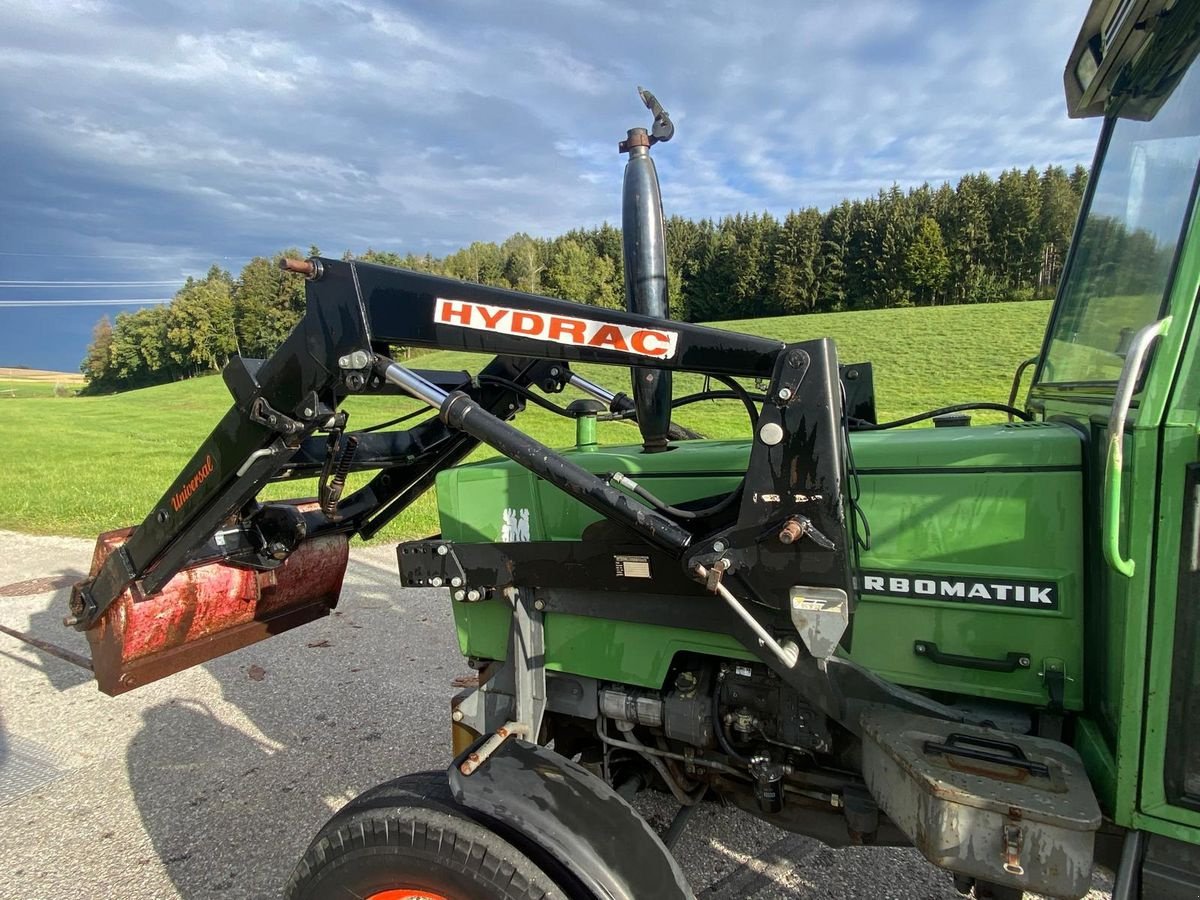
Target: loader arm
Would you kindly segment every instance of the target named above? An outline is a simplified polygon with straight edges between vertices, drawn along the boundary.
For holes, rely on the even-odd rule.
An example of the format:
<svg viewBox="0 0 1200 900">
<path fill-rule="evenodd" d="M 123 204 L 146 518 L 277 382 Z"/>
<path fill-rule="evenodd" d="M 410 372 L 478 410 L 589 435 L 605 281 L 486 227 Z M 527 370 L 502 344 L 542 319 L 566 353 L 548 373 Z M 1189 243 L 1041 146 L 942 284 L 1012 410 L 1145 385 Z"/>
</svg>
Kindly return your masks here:
<svg viewBox="0 0 1200 900">
<path fill-rule="evenodd" d="M 605 517 L 626 541 L 673 560 L 699 597 L 719 597 L 751 631 L 748 642 L 766 650 L 786 669 L 802 655 L 787 622 L 790 589 L 798 585 L 832 592 L 850 606 L 852 556 L 844 461 L 845 421 L 835 351 L 827 339 L 794 344 L 359 262 L 314 258 L 283 264 L 307 276 L 306 313 L 276 353 L 265 361 L 235 358 L 222 373 L 234 403 L 138 528 L 106 543 L 107 553 L 72 594 L 70 624 L 98 639 L 117 632 L 103 623 L 118 599 L 124 621 L 137 617 L 137 603 L 172 590 L 189 603 L 200 566 L 258 572 L 258 591 L 287 582 L 289 561 L 309 544 L 372 535 L 429 488 L 439 472 L 459 462 L 482 441 Z M 510 424 L 534 386 L 555 392 L 569 382 L 610 398 L 613 411 L 630 402 L 580 379 L 568 366 L 575 361 L 649 370 L 694 372 L 722 378 L 741 376 L 768 382 L 743 486 L 701 516 L 665 508 L 623 473 L 592 474 Z M 339 406 L 351 394 L 390 394 L 413 396 L 430 407 L 430 414 L 396 430 L 353 432 Z M 497 354 L 476 373 L 411 371 L 387 357 L 390 344 Z M 259 494 L 268 483 L 320 474 L 323 494 L 316 501 L 259 502 Z M 376 471 L 369 483 L 342 499 L 341 482 L 350 471 Z M 340 587 L 340 577 L 319 589 L 331 606 Z M 750 604 L 769 608 L 782 627 L 748 611 Z M 274 632 L 258 626 L 249 641 Z M 192 666 L 195 652 L 180 658 Z"/>
</svg>

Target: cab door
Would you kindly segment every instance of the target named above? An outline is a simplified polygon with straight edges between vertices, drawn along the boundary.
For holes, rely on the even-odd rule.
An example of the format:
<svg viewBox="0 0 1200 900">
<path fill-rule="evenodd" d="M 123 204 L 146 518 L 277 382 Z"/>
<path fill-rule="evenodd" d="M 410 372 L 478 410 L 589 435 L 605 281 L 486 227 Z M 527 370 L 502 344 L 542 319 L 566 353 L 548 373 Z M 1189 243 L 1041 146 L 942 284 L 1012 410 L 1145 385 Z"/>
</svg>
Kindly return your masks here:
<svg viewBox="0 0 1200 900">
<path fill-rule="evenodd" d="M 1071 422 L 1081 434 L 1088 463 L 1088 507 L 1081 523 L 1088 565 L 1085 610 L 1085 715 L 1076 722 L 1075 740 L 1105 812 L 1119 824 L 1161 831 L 1167 819 L 1200 829 L 1200 681 L 1189 667 L 1172 707 L 1171 681 L 1176 661 L 1190 666 L 1192 653 L 1176 656 L 1174 611 L 1196 587 L 1179 578 L 1188 466 L 1197 463 L 1194 311 L 1200 278 L 1200 245 L 1195 218 L 1196 174 L 1200 151 L 1200 75 L 1194 66 L 1151 121 L 1111 118 L 1105 122 L 1091 180 L 1029 398 L 1030 408 L 1048 420 Z M 1167 798 L 1167 735 L 1174 720 L 1177 745 L 1195 747 L 1192 785 L 1198 802 L 1194 810 Z M 1200 636 L 1200 612 L 1185 640 L 1190 648 Z"/>
<path fill-rule="evenodd" d="M 1195 843 L 1200 841 L 1200 440 L 1200 338 L 1195 310 L 1200 261 L 1191 258 L 1190 280 L 1180 286 L 1170 328 L 1178 327 L 1177 340 L 1163 345 L 1164 355 L 1179 346 L 1179 366 L 1172 384 L 1168 387 L 1161 439 L 1156 530 L 1153 550 L 1145 716 L 1139 806 L 1135 825 Z M 1191 293 L 1186 307 L 1184 289 Z"/>
</svg>

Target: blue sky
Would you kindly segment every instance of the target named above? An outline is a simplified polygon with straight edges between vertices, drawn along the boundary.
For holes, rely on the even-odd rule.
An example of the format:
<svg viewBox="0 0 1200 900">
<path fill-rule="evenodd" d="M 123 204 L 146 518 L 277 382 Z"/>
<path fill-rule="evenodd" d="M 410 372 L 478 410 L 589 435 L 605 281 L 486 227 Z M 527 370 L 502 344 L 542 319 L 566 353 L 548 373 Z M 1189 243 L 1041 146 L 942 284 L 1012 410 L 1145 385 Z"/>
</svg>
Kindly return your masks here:
<svg viewBox="0 0 1200 900">
<path fill-rule="evenodd" d="M 329 255 L 375 248 L 443 254 L 474 240 L 498 240 L 517 230 L 545 236 L 620 218 L 618 141 L 629 126 L 649 124 L 634 91 L 639 83 L 655 91 L 677 124 L 676 138 L 655 150 L 667 212 L 696 217 L 765 209 L 774 212 L 872 194 L 883 185 L 949 181 L 968 171 L 1088 162 L 1098 130 L 1096 120 L 1070 121 L 1065 115 L 1060 74 L 1087 5 L 1083 0 L 756 2 L 565 0 L 544 3 L 423 0 L 401 4 L 324 0 L 319 3 L 66 0 L 0 0 L 5 26 L 0 38 L 0 301 L 170 297 L 179 282 L 216 262 L 236 272 L 250 256 L 316 244 Z M 119 307 L 15 308 L 0 303 L 0 363 L 75 370 L 97 318 Z M 167 282 L 125 285 L 14 285 L 16 281 Z"/>
</svg>

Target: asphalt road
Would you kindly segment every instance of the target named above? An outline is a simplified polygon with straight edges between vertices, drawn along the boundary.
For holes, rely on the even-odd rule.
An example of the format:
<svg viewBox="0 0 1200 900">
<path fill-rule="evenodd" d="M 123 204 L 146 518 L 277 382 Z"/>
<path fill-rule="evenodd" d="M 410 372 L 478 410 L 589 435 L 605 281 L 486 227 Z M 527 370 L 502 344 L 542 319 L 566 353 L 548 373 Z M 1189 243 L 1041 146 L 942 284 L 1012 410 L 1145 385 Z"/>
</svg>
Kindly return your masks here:
<svg viewBox="0 0 1200 900">
<path fill-rule="evenodd" d="M 332 812 L 361 791 L 401 773 L 445 766 L 449 759 L 448 702 L 454 677 L 469 673 L 454 644 L 448 599 L 441 590 L 399 590 L 391 548 L 354 549 L 340 608 L 333 616 L 115 699 L 98 694 L 88 673 L 0 633 L 0 898 L 275 898 L 312 835 Z M 949 900 L 958 897 L 948 877 L 911 850 L 864 848 L 837 850 L 779 830 L 735 810 L 707 802 L 691 820 L 676 852 L 697 895 L 708 900 L 830 898 Z M 86 640 L 60 624 L 70 583 L 84 576 L 92 553 L 89 541 L 0 533 L 0 623 L 86 654 Z M 663 797 L 642 795 L 637 804 L 654 826 L 664 828 L 675 809 Z M 1098 876 L 1092 898 L 1108 897 Z"/>
</svg>

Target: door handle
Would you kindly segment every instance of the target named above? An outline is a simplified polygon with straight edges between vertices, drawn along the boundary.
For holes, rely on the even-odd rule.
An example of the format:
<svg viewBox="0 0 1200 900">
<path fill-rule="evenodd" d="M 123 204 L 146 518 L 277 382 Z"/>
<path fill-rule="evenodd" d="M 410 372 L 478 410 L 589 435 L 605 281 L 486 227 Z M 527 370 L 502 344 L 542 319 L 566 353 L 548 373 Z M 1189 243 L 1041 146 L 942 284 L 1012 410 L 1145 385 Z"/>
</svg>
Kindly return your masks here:
<svg viewBox="0 0 1200 900">
<path fill-rule="evenodd" d="M 1110 567 L 1120 574 L 1130 578 L 1135 570 L 1134 560 L 1123 557 L 1120 549 L 1121 527 L 1123 448 L 1126 421 L 1137 384 L 1141 377 L 1149 350 L 1154 341 L 1166 332 L 1172 318 L 1168 316 L 1139 330 L 1132 339 L 1118 382 L 1108 424 L 1108 443 L 1104 473 L 1102 504 L 1102 547 L 1105 558 Z"/>
<path fill-rule="evenodd" d="M 938 664 L 966 668 L 998 672 L 1014 672 L 1020 669 L 1030 669 L 1031 659 L 1029 652 L 1016 651 L 1008 652 L 1003 659 L 991 659 L 951 653 L 940 650 L 937 644 L 931 641 L 918 640 L 913 643 L 913 653 Z"/>
</svg>

